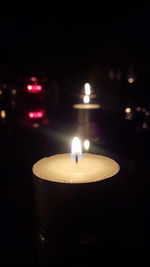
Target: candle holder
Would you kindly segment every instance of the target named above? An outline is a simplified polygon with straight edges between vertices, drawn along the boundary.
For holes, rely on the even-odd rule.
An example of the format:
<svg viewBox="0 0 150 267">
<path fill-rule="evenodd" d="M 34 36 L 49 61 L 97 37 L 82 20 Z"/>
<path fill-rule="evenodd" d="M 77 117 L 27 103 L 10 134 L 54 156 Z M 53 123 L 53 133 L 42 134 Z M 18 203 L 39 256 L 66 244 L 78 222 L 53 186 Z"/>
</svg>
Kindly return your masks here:
<svg viewBox="0 0 150 267">
<path fill-rule="evenodd" d="M 40 179 L 34 175 L 35 201 L 36 220 L 39 230 L 42 226 L 48 233 L 47 237 L 53 236 L 57 237 L 58 236 L 66 239 L 70 238 L 75 238 L 85 231 L 88 226 L 86 218 L 91 214 L 91 207 L 95 206 L 94 203 L 96 186 L 91 183 L 84 184 L 71 184 L 51 182 L 44 180 Z"/>
<path fill-rule="evenodd" d="M 107 234 L 104 224 L 105 223 L 103 218 L 105 213 L 106 204 L 111 200 L 113 193 L 113 189 L 119 178 L 117 173 L 113 178 L 94 183 L 78 184 L 67 184 L 51 182 L 40 179 L 34 175 L 35 203 L 37 234 L 38 255 L 40 263 L 54 263 L 57 261 L 65 261 L 64 257 L 66 256 L 75 259 L 81 252 L 88 253 L 91 248 L 99 246 L 103 247 L 104 242 L 106 242 Z"/>
</svg>

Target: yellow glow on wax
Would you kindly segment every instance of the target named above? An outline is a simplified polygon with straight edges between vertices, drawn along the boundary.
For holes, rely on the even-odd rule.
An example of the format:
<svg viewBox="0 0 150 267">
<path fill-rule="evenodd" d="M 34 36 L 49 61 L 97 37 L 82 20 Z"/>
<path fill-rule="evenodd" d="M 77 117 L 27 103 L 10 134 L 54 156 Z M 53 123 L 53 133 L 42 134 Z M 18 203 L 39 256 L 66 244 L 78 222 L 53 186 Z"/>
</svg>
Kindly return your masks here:
<svg viewBox="0 0 150 267">
<path fill-rule="evenodd" d="M 84 183 L 89 183 L 103 180 L 113 176 L 118 173 L 120 168 L 117 162 L 110 158 L 95 154 L 83 153 L 82 158 L 77 164 L 72 160 L 70 154 L 58 154 L 50 157 L 46 157 L 40 160 L 33 165 L 33 172 L 38 178 L 49 181 L 53 182 L 64 183 L 71 183 L 75 184 Z"/>
<path fill-rule="evenodd" d="M 101 107 L 100 104 L 74 104 L 73 107 L 75 109 L 99 109 Z"/>
<path fill-rule="evenodd" d="M 85 140 L 84 143 L 84 147 L 85 151 L 88 151 L 90 146 L 90 141 L 89 140 Z"/>
</svg>

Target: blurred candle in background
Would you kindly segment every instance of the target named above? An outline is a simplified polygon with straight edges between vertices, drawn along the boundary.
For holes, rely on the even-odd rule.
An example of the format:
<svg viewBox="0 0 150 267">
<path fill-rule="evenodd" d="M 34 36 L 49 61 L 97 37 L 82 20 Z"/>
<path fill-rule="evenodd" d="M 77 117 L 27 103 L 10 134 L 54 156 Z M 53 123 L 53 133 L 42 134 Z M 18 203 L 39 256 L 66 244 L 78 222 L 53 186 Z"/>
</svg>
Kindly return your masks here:
<svg viewBox="0 0 150 267">
<path fill-rule="evenodd" d="M 89 83 L 85 83 L 84 87 L 85 89 L 85 95 L 89 96 L 91 93 L 91 87 Z"/>
<path fill-rule="evenodd" d="M 87 95 L 86 94 L 83 98 L 83 103 L 85 104 L 89 104 L 90 102 L 90 97 Z"/>
</svg>

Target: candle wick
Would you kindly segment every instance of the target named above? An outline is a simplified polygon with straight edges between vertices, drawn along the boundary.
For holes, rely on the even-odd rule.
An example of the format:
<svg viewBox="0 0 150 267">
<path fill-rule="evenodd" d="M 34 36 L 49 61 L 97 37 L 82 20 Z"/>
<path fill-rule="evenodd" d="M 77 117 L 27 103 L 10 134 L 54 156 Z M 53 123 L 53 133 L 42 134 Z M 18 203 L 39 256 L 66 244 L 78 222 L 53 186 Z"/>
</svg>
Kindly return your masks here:
<svg viewBox="0 0 150 267">
<path fill-rule="evenodd" d="M 75 158 L 76 163 L 78 163 L 78 155 L 76 153 Z"/>
</svg>

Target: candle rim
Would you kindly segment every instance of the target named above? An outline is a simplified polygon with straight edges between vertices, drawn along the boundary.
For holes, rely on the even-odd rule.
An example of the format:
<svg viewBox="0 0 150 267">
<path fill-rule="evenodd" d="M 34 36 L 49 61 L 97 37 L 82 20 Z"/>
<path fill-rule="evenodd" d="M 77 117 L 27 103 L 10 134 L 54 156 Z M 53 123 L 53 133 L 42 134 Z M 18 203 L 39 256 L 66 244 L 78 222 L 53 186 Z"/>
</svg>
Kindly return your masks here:
<svg viewBox="0 0 150 267">
<path fill-rule="evenodd" d="M 101 105 L 100 104 L 86 103 L 88 104 L 84 103 L 78 103 L 80 104 L 75 104 L 74 103 L 73 108 L 78 109 L 100 109 L 101 107 Z"/>
<path fill-rule="evenodd" d="M 109 179 L 109 181 L 113 178 L 114 178 L 119 174 L 120 170 L 120 168 L 117 173 L 112 176 L 109 177 L 105 179 L 99 180 L 90 181 L 82 182 L 77 182 L 73 183 L 69 182 L 57 181 L 45 179 L 39 177 L 35 174 L 33 172 L 33 177 L 37 179 L 39 181 L 43 183 L 47 182 L 46 183 L 56 184 L 72 186 L 73 184 L 73 186 L 77 185 L 75 186 L 83 185 L 81 186 L 86 185 L 87 185 L 99 183 L 107 183 L 108 181 Z"/>
<path fill-rule="evenodd" d="M 109 157 L 92 153 L 83 153 L 83 158 L 85 154 L 86 155 L 95 156 L 97 157 L 97 156 L 101 158 L 109 160 L 113 162 L 114 166 L 116 165 L 116 170 L 112 175 L 108 174 L 106 175 L 107 177 L 103 176 L 105 177 L 101 179 L 96 178 L 93 180 L 88 180 L 88 178 L 85 182 L 85 180 L 82 181 L 81 179 L 79 182 L 74 180 L 73 182 L 69 181 L 70 180 L 66 181 L 62 180 L 63 181 L 58 180 L 56 181 L 52 178 L 48 177 L 44 178 L 42 176 L 38 176 L 35 172 L 35 165 L 40 163 L 40 162 L 45 160 L 49 158 L 53 158 L 57 156 L 61 156 L 59 157 L 67 155 L 71 158 L 71 153 L 63 153 L 61 154 L 57 154 L 50 156 L 49 156 L 42 158 L 35 163 L 32 168 L 32 171 L 35 177 L 37 177 L 37 178 L 45 181 L 57 183 L 64 184 L 84 184 L 91 183 L 100 182 L 107 179 L 111 178 L 115 176 L 119 173 L 120 169 L 120 165 L 113 159 Z"/>
</svg>

